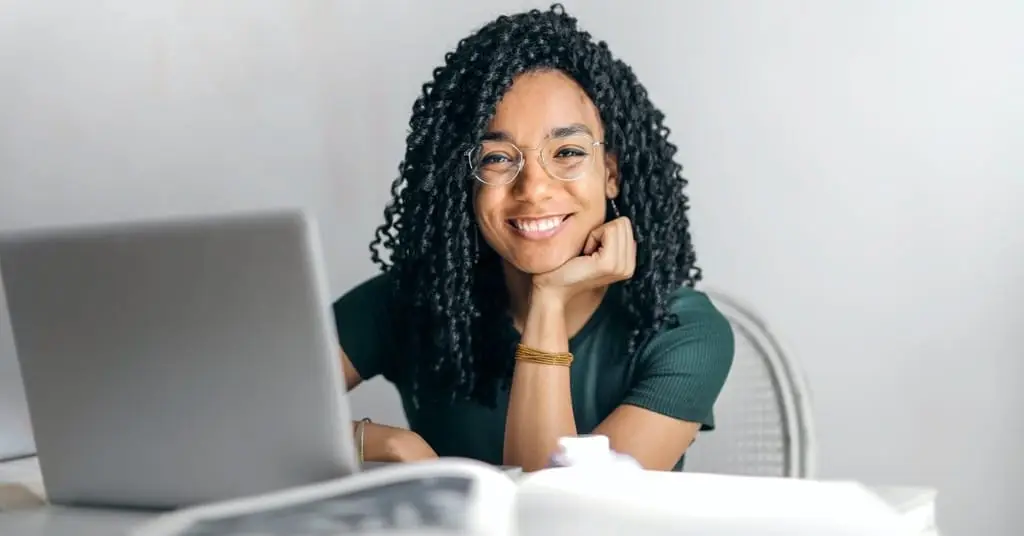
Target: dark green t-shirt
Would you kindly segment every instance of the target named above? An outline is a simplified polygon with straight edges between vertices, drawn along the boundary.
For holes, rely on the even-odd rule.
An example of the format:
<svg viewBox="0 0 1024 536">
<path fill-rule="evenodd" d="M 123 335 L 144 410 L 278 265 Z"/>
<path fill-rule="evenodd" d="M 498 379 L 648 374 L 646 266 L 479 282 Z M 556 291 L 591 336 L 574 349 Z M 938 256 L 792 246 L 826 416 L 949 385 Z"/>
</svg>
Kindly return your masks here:
<svg viewBox="0 0 1024 536">
<path fill-rule="evenodd" d="M 629 338 L 616 304 L 607 298 L 583 327 L 568 343 L 574 358 L 571 371 L 571 394 L 577 430 L 579 434 L 588 434 L 620 404 L 630 404 L 682 420 L 700 423 L 702 430 L 713 430 L 712 407 L 722 388 L 732 364 L 734 345 L 733 333 L 727 320 L 703 293 L 684 286 L 672 296 L 668 309 L 678 317 L 678 323 L 663 329 L 642 348 L 633 365 L 621 358 Z M 394 384 L 400 393 L 410 428 L 422 436 L 440 456 L 468 457 L 493 464 L 501 464 L 509 391 L 500 390 L 497 407 L 493 409 L 468 400 L 434 406 L 422 403 L 417 407 L 412 406 L 410 389 L 389 368 L 394 361 L 393 341 L 402 334 L 392 332 L 389 310 L 390 287 L 386 275 L 378 275 L 352 289 L 335 302 L 333 307 L 340 344 L 363 379 L 367 380 L 381 374 Z"/>
</svg>

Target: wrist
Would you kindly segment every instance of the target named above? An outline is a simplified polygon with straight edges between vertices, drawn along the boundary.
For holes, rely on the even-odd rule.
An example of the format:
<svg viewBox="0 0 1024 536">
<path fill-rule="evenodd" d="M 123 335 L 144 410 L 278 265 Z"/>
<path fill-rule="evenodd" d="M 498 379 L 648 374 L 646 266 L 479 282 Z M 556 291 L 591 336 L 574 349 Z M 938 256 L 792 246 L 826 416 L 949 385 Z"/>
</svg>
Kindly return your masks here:
<svg viewBox="0 0 1024 536">
<path fill-rule="evenodd" d="M 562 352 L 567 351 L 567 329 L 565 315 L 565 303 L 564 296 L 559 292 L 554 292 L 547 290 L 542 290 L 531 294 L 528 309 L 523 327 L 521 342 L 524 345 L 534 349 L 549 352 Z"/>
<path fill-rule="evenodd" d="M 529 312 L 562 313 L 568 300 L 563 289 L 534 286 L 531 290 L 529 301 Z"/>
</svg>

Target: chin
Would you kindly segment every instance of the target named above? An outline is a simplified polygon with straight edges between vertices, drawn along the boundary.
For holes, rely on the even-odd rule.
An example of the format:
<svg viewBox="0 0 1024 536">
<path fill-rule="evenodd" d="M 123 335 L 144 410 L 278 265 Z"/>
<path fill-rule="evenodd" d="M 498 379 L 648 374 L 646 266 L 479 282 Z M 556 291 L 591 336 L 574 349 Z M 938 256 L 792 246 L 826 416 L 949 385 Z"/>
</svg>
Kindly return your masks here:
<svg viewBox="0 0 1024 536">
<path fill-rule="evenodd" d="M 556 270 L 571 259 L 572 255 L 544 255 L 526 259 L 519 258 L 509 261 L 515 268 L 524 273 L 532 275 L 542 274 Z"/>
</svg>

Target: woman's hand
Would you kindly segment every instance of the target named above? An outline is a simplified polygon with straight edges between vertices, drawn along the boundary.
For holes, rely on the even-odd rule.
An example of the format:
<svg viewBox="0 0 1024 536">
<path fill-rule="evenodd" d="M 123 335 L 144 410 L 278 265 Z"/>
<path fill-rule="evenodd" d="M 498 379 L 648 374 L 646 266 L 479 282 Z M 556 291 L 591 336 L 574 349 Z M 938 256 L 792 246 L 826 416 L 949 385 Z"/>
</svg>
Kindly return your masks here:
<svg viewBox="0 0 1024 536">
<path fill-rule="evenodd" d="M 415 432 L 407 430 L 402 430 L 392 438 L 387 451 L 388 457 L 387 461 L 398 462 L 409 462 L 434 459 L 438 458 L 437 454 L 421 436 Z"/>
<path fill-rule="evenodd" d="M 630 220 L 625 217 L 619 217 L 593 230 L 588 237 L 581 256 L 572 259 L 553 271 L 533 276 L 534 293 L 557 298 L 564 304 L 577 294 L 584 291 L 606 286 L 632 277 L 636 264 L 636 243 L 634 239 Z"/>
<path fill-rule="evenodd" d="M 420 435 L 409 430 L 373 423 L 366 423 L 364 428 L 363 449 L 365 461 L 386 462 L 409 462 L 433 459 L 437 459 L 438 455 Z"/>
</svg>

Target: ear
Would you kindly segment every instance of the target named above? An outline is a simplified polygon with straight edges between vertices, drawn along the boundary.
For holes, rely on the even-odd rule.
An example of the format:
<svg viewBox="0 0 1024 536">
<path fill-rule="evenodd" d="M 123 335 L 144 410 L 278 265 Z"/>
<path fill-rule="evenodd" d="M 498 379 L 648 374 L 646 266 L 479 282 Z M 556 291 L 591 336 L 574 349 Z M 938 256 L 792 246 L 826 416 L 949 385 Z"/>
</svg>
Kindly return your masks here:
<svg viewBox="0 0 1024 536">
<path fill-rule="evenodd" d="M 607 199 L 613 199 L 617 197 L 619 193 L 620 181 L 619 170 L 617 162 L 617 156 L 606 152 L 605 157 L 605 167 L 606 181 L 605 185 L 606 195 Z"/>
</svg>

